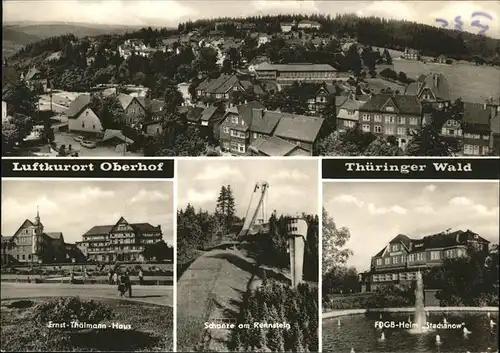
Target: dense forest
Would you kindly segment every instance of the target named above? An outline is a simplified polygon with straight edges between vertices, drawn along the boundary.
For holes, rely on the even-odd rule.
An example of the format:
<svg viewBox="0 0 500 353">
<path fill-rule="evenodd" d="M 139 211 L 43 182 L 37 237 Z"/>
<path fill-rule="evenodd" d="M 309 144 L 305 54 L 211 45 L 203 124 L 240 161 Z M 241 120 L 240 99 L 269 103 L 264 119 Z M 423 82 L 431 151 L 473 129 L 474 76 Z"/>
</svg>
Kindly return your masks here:
<svg viewBox="0 0 500 353">
<path fill-rule="evenodd" d="M 263 284 L 256 291 L 247 293 L 237 324 L 250 325 L 250 328 L 235 328 L 232 332 L 232 340 L 229 348 L 233 351 L 244 352 L 255 351 L 264 352 L 268 351 L 275 352 L 318 352 L 318 290 L 304 283 L 300 284 L 296 289 L 281 284 L 277 282 L 264 280 Z M 289 328 L 282 328 L 254 327 L 254 323 L 263 324 L 289 324 Z"/>
</svg>

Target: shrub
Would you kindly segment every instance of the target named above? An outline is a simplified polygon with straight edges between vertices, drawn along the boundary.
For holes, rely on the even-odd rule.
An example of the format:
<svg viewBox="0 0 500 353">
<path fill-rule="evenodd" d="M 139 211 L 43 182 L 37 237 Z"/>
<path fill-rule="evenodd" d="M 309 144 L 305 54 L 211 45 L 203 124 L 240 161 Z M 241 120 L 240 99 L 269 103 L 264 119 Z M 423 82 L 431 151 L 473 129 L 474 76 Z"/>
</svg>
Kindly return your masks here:
<svg viewBox="0 0 500 353">
<path fill-rule="evenodd" d="M 35 310 L 34 321 L 42 326 L 46 326 L 49 321 L 57 323 L 75 321 L 91 323 L 98 323 L 104 320 L 112 318 L 112 310 L 106 305 L 92 300 L 86 301 L 76 297 L 71 297 L 67 298 L 56 298 L 44 303 L 38 305 Z"/>
</svg>

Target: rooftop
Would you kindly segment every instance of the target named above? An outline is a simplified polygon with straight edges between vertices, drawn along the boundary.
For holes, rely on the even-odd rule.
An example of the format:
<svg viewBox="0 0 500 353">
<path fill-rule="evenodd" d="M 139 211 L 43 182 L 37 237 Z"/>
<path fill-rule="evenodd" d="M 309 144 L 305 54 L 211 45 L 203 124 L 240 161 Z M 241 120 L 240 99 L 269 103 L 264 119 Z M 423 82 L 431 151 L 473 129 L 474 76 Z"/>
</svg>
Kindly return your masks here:
<svg viewBox="0 0 500 353">
<path fill-rule="evenodd" d="M 294 72 L 326 72 L 324 71 L 333 72 L 337 70 L 330 65 L 326 64 L 299 63 L 291 64 L 271 64 L 266 62 L 259 65 L 254 69 L 257 71 L 271 71 Z"/>
</svg>

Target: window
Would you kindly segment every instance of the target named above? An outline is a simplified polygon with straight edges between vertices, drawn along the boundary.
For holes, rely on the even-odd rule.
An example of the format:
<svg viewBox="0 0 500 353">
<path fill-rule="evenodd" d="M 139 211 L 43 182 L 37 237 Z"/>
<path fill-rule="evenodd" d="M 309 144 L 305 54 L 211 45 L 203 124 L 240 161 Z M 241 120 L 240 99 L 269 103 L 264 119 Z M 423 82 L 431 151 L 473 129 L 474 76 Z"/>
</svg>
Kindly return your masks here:
<svg viewBox="0 0 500 353">
<path fill-rule="evenodd" d="M 406 121 L 405 117 L 398 117 L 398 124 L 405 124 L 406 122 Z"/>
<path fill-rule="evenodd" d="M 353 121 L 344 121 L 344 126 L 348 128 L 350 128 L 355 127 L 356 123 Z"/>
<path fill-rule="evenodd" d="M 373 275 L 373 282 L 378 282 L 379 280 L 379 276 L 377 275 Z"/>
<path fill-rule="evenodd" d="M 391 112 L 395 111 L 394 110 L 394 107 L 388 107 L 390 106 L 386 107 L 385 106 L 385 110 Z"/>
<path fill-rule="evenodd" d="M 391 251 L 399 251 L 399 244 L 392 244 L 391 247 Z"/>
<path fill-rule="evenodd" d="M 382 116 L 380 115 L 375 115 L 374 120 L 376 122 L 382 122 Z"/>
<path fill-rule="evenodd" d="M 479 147 L 478 145 L 474 145 L 473 148 L 473 154 L 475 155 L 479 155 Z"/>
<path fill-rule="evenodd" d="M 489 135 L 483 135 L 483 140 L 489 140 Z"/>
<path fill-rule="evenodd" d="M 238 145 L 238 151 L 242 153 L 246 152 L 245 151 L 245 145 L 239 144 Z"/>
<path fill-rule="evenodd" d="M 397 134 L 401 136 L 405 136 L 406 134 L 406 128 L 402 127 L 398 127 L 397 132 Z"/>
<path fill-rule="evenodd" d="M 489 151 L 489 147 L 487 146 L 482 146 L 482 151 L 481 155 L 487 155 Z"/>
<path fill-rule="evenodd" d="M 362 125 L 362 131 L 365 132 L 370 132 L 371 130 L 370 125 Z"/>
<path fill-rule="evenodd" d="M 385 116 L 385 123 L 394 123 L 395 121 L 395 120 L 394 116 Z"/>
<path fill-rule="evenodd" d="M 93 130 L 95 130 L 96 126 L 94 124 L 93 126 Z"/>
<path fill-rule="evenodd" d="M 394 135 L 394 128 L 392 127 L 386 127 L 385 130 L 385 134 L 388 135 Z"/>
<path fill-rule="evenodd" d="M 394 264 L 398 264 L 399 262 L 399 258 L 400 257 L 396 256 L 391 260 L 393 260 L 392 263 Z"/>
<path fill-rule="evenodd" d="M 390 281 L 392 279 L 392 275 L 390 274 L 385 274 L 385 281 Z"/>
<path fill-rule="evenodd" d="M 406 256 L 405 255 L 401 255 L 401 262 L 404 264 L 406 261 Z"/>
<path fill-rule="evenodd" d="M 374 132 L 377 133 L 382 133 L 382 127 L 377 125 L 378 126 L 374 126 Z"/>
<path fill-rule="evenodd" d="M 87 109 L 85 113 L 86 113 L 86 116 L 88 116 L 89 112 Z"/>
<path fill-rule="evenodd" d="M 233 116 L 231 119 L 231 122 L 234 124 L 238 124 L 238 118 L 237 116 Z"/>
<path fill-rule="evenodd" d="M 223 132 L 225 133 L 229 133 L 230 131 L 229 127 L 225 126 L 223 128 Z"/>
<path fill-rule="evenodd" d="M 431 251 L 431 260 L 439 260 L 440 258 L 440 252 L 438 251 Z"/>
<path fill-rule="evenodd" d="M 454 250 L 450 249 L 451 250 L 446 250 L 445 253 L 445 258 L 449 259 L 454 257 Z"/>
<path fill-rule="evenodd" d="M 363 121 L 370 121 L 371 120 L 369 115 L 363 115 Z"/>
<path fill-rule="evenodd" d="M 160 129 L 158 126 L 156 129 L 156 133 L 160 133 Z"/>
<path fill-rule="evenodd" d="M 480 139 L 481 138 L 479 134 L 474 134 L 474 139 Z"/>
<path fill-rule="evenodd" d="M 413 117 L 410 117 L 409 120 L 409 124 L 412 125 L 417 125 L 418 123 L 418 119 Z"/>
<path fill-rule="evenodd" d="M 378 266 L 382 265 L 382 259 L 378 258 L 377 260 L 376 258 L 376 265 Z"/>
<path fill-rule="evenodd" d="M 31 256 L 32 258 L 31 254 L 28 254 L 28 260 L 31 260 Z"/>
<path fill-rule="evenodd" d="M 22 256 L 22 260 L 25 260 L 25 255 L 23 254 Z"/>
<path fill-rule="evenodd" d="M 85 124 L 86 123 L 82 122 L 82 128 L 85 128 Z"/>
<path fill-rule="evenodd" d="M 424 253 L 417 253 L 416 256 L 416 260 L 419 261 L 424 261 Z"/>
<path fill-rule="evenodd" d="M 460 257 L 465 255 L 466 254 L 464 249 L 457 249 L 457 256 Z"/>
<path fill-rule="evenodd" d="M 407 278 L 407 273 L 400 273 L 399 276 L 400 276 L 400 280 L 406 280 Z"/>
<path fill-rule="evenodd" d="M 397 273 L 393 273 L 392 275 L 392 279 L 393 281 L 397 281 L 398 279 L 398 274 Z"/>
<path fill-rule="evenodd" d="M 414 262 L 415 260 L 415 256 L 414 254 L 410 254 L 409 256 L 408 254 L 408 262 Z"/>
<path fill-rule="evenodd" d="M 464 144 L 464 154 L 468 154 L 469 155 L 473 153 L 472 145 L 466 144 Z"/>
<path fill-rule="evenodd" d="M 391 262 L 389 257 L 388 257 L 384 259 L 384 264 L 386 265 L 390 265 Z"/>
</svg>

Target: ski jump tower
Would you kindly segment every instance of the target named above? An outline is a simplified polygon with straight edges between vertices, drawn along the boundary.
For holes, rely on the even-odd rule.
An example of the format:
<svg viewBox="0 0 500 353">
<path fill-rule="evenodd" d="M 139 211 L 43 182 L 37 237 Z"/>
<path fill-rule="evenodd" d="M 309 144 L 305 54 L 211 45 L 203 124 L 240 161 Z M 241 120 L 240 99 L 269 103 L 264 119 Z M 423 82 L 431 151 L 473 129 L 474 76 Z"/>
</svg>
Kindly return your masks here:
<svg viewBox="0 0 500 353">
<path fill-rule="evenodd" d="M 292 283 L 292 287 L 295 288 L 302 282 L 303 274 L 304 251 L 305 245 L 305 239 L 307 235 L 308 227 L 306 220 L 298 217 L 290 219 L 288 226 L 289 248 L 290 260 L 290 264 Z"/>
<path fill-rule="evenodd" d="M 250 234 L 254 233 L 252 228 L 257 224 L 263 226 L 268 222 L 267 217 L 267 191 L 269 187 L 269 183 L 263 181 L 255 184 L 254 188 L 247 210 L 245 217 L 244 223 L 242 229 L 239 234 L 240 237 L 244 237 Z M 260 191 L 258 202 L 255 208 L 250 212 L 251 207 L 254 196 L 259 193 Z M 257 217 L 260 215 L 260 218 Z"/>
</svg>

